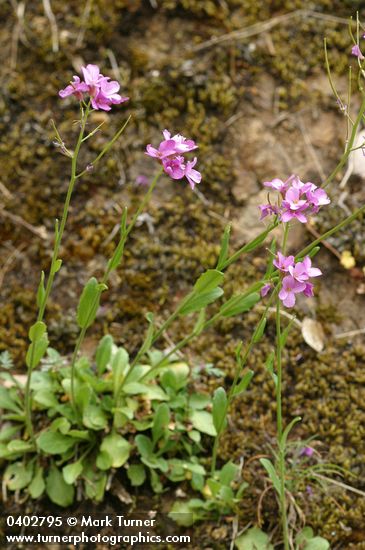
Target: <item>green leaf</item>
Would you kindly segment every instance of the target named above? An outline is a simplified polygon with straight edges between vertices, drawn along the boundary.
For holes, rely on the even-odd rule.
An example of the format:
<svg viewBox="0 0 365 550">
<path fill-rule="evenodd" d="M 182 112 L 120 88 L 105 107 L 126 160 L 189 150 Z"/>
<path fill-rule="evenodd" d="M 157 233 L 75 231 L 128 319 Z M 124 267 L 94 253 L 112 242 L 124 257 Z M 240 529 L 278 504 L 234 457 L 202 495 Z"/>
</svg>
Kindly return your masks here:
<svg viewBox="0 0 365 550">
<path fill-rule="evenodd" d="M 95 358 L 97 369 L 98 374 L 102 374 L 104 373 L 109 362 L 111 358 L 113 342 L 113 338 L 109 335 L 105 335 L 101 340 L 97 348 Z"/>
<path fill-rule="evenodd" d="M 127 395 L 134 395 L 143 394 L 148 390 L 148 386 L 144 384 L 137 382 L 130 382 L 132 383 L 127 383 L 123 388 L 123 393 Z"/>
<path fill-rule="evenodd" d="M 200 276 L 193 287 L 194 293 L 204 294 L 209 292 L 215 289 L 223 282 L 224 278 L 224 273 L 221 272 L 215 269 L 208 270 Z"/>
<path fill-rule="evenodd" d="M 265 240 L 269 232 L 269 228 L 266 230 L 257 237 L 242 248 L 241 252 L 244 253 L 250 252 L 260 246 Z"/>
<path fill-rule="evenodd" d="M 154 470 L 150 470 L 150 480 L 151 486 L 153 490 L 156 494 L 162 493 L 163 491 L 163 486 L 160 480 L 160 478 L 158 474 Z"/>
<path fill-rule="evenodd" d="M 108 421 L 106 416 L 104 412 L 100 406 L 90 404 L 90 405 L 86 406 L 83 412 L 83 424 L 88 428 L 95 430 L 100 430 L 104 429 L 107 425 Z"/>
<path fill-rule="evenodd" d="M 76 439 L 79 439 L 83 441 L 89 441 L 91 440 L 91 436 L 88 431 L 84 430 L 79 430 L 73 429 L 68 432 L 68 435 Z"/>
<path fill-rule="evenodd" d="M 161 383 L 164 389 L 170 388 L 177 392 L 181 389 L 187 385 L 190 371 L 189 366 L 183 362 L 175 363 L 171 368 L 166 368 L 161 377 Z"/>
<path fill-rule="evenodd" d="M 301 550 L 329 550 L 330 546 L 329 542 L 325 539 L 321 537 L 317 536 L 313 536 L 313 531 L 310 527 L 306 527 L 296 536 L 296 542 L 300 547 Z"/>
<path fill-rule="evenodd" d="M 254 333 L 253 337 L 253 341 L 254 343 L 258 343 L 261 339 L 264 333 L 265 327 L 266 327 L 267 319 L 266 317 L 262 317 Z"/>
<path fill-rule="evenodd" d="M 53 274 L 57 273 L 60 269 L 62 265 L 62 259 L 56 259 L 55 263 L 54 261 L 54 267 L 53 265 L 52 272 Z"/>
<path fill-rule="evenodd" d="M 186 527 L 192 526 L 194 523 L 194 514 L 193 514 L 188 501 L 175 501 L 168 515 L 174 522 L 181 526 Z"/>
<path fill-rule="evenodd" d="M 282 435 L 280 442 L 280 447 L 285 451 L 286 446 L 286 442 L 289 434 L 292 429 L 295 425 L 297 423 L 301 421 L 301 417 L 295 417 L 289 424 L 285 429 Z"/>
<path fill-rule="evenodd" d="M 159 401 L 166 401 L 169 399 L 168 398 L 167 394 L 163 391 L 161 387 L 156 385 L 146 385 L 146 388 L 144 392 L 143 391 L 143 396 L 147 399 Z"/>
<path fill-rule="evenodd" d="M 28 368 L 33 369 L 37 366 L 44 355 L 47 349 L 49 342 L 48 338 L 47 333 L 44 333 L 38 340 L 38 338 L 31 342 L 26 355 L 26 364 Z M 39 332 L 38 333 L 37 328 L 32 335 L 34 337 L 38 336 Z M 32 328 L 35 326 L 34 324 Z"/>
<path fill-rule="evenodd" d="M 107 289 L 106 285 L 98 283 L 97 279 L 93 277 L 88 281 L 83 290 L 80 298 L 77 310 L 77 321 L 80 328 L 87 328 L 91 326 L 94 321 L 99 305 L 101 293 Z"/>
<path fill-rule="evenodd" d="M 310 258 L 313 258 L 321 249 L 321 247 L 319 246 L 314 247 L 308 254 Z"/>
<path fill-rule="evenodd" d="M 84 412 L 89 405 L 93 394 L 92 389 L 87 383 L 82 383 L 78 380 L 76 380 L 75 389 L 75 400 L 77 405 L 80 410 Z M 71 388 L 65 388 L 68 394 L 70 394 Z M 70 382 L 69 378 L 66 382 Z M 62 384 L 65 386 L 67 384 Z"/>
<path fill-rule="evenodd" d="M 72 485 L 77 479 L 79 477 L 83 470 L 83 465 L 81 461 L 77 461 L 77 462 L 69 464 L 63 467 L 62 471 L 63 477 L 65 481 L 68 485 Z"/>
<path fill-rule="evenodd" d="M 286 343 L 289 333 L 291 327 L 293 323 L 294 319 L 291 319 L 289 323 L 285 329 L 281 334 L 280 339 L 280 345 L 282 349 L 285 347 Z"/>
<path fill-rule="evenodd" d="M 45 279 L 45 273 L 43 270 L 41 273 L 41 277 L 36 296 L 36 301 L 38 308 L 40 308 L 44 300 L 45 296 L 45 287 L 44 283 Z"/>
<path fill-rule="evenodd" d="M 277 376 L 274 371 L 274 360 L 275 356 L 274 352 L 271 352 L 268 357 L 265 363 L 265 369 L 269 372 L 273 379 L 275 386 L 276 388 L 277 386 Z"/>
<path fill-rule="evenodd" d="M 10 452 L 15 453 L 22 453 L 22 454 L 27 452 L 34 451 L 34 446 L 31 442 L 18 439 L 17 439 L 10 441 L 7 446 L 7 448 Z"/>
<path fill-rule="evenodd" d="M 152 427 L 152 434 L 153 444 L 155 445 L 158 440 L 165 434 L 167 433 L 168 429 L 168 425 L 170 421 L 170 409 L 166 403 L 162 403 L 158 405 L 158 406 L 154 414 L 153 422 Z"/>
<path fill-rule="evenodd" d="M 127 475 L 133 487 L 141 486 L 145 481 L 146 479 L 146 472 L 144 466 L 141 464 L 134 464 L 136 465 L 131 465 L 127 470 Z"/>
<path fill-rule="evenodd" d="M 276 252 L 276 240 L 275 236 L 272 240 L 269 250 L 269 256 L 268 254 L 269 261 L 267 269 L 264 278 L 265 280 L 269 280 L 274 270 L 274 267 L 273 260 L 275 256 Z"/>
<path fill-rule="evenodd" d="M 22 462 L 16 462 L 9 465 L 6 469 L 3 476 L 4 481 L 6 486 L 12 491 L 21 490 L 28 486 L 32 479 L 33 473 L 33 468 L 31 463 L 25 464 Z"/>
<path fill-rule="evenodd" d="M 235 539 L 235 546 L 240 550 L 274 550 L 274 546 L 270 544 L 270 540 L 268 535 L 261 531 L 259 528 L 253 527 L 246 532 Z"/>
<path fill-rule="evenodd" d="M 29 330 L 29 338 L 31 342 L 35 342 L 38 340 L 40 340 L 45 333 L 47 328 L 44 322 L 39 321 L 32 325 Z"/>
<path fill-rule="evenodd" d="M 42 467 L 37 466 L 35 474 L 31 482 L 28 487 L 28 491 L 30 495 L 33 499 L 36 499 L 40 497 L 43 493 L 45 489 L 45 482 L 43 476 L 43 471 L 44 471 Z"/>
<path fill-rule="evenodd" d="M 111 363 L 111 367 L 113 375 L 113 389 L 114 399 L 119 395 L 119 389 L 123 379 L 123 375 L 129 363 L 129 356 L 126 350 L 122 348 L 118 348 L 113 358 Z"/>
<path fill-rule="evenodd" d="M 189 407 L 193 409 L 203 409 L 207 407 L 207 405 L 211 403 L 211 399 L 209 395 L 194 393 L 190 395 L 189 400 Z"/>
<path fill-rule="evenodd" d="M 132 448 L 128 441 L 120 435 L 116 433 L 112 433 L 104 438 L 100 446 L 100 453 L 97 458 L 96 463 L 97 467 L 102 470 L 106 470 L 112 467 L 117 468 L 121 467 L 128 459 Z"/>
<path fill-rule="evenodd" d="M 124 207 L 121 219 L 120 226 L 121 236 L 122 238 L 125 233 L 127 228 L 127 218 L 128 208 L 126 207 Z"/>
<path fill-rule="evenodd" d="M 260 461 L 263 466 L 267 472 L 271 481 L 272 481 L 274 487 L 280 498 L 281 494 L 281 484 L 279 478 L 275 469 L 271 461 L 265 458 L 261 458 Z"/>
<path fill-rule="evenodd" d="M 33 394 L 33 401 L 37 402 L 40 405 L 46 408 L 57 408 L 58 404 L 59 404 L 55 394 L 46 389 L 42 390 L 36 391 Z"/>
<path fill-rule="evenodd" d="M 199 336 L 203 330 L 205 325 L 206 316 L 204 307 L 203 309 L 200 310 L 198 317 L 193 329 L 193 332 L 195 336 Z"/>
<path fill-rule="evenodd" d="M 147 351 L 148 351 L 152 344 L 154 333 L 154 318 L 153 314 L 149 312 L 149 313 L 146 314 L 146 318 L 149 324 L 149 325 L 146 336 L 142 345 L 138 353 L 141 358 Z"/>
<path fill-rule="evenodd" d="M 240 381 L 237 385 L 234 391 L 233 395 L 236 396 L 242 393 L 246 390 L 252 379 L 254 375 L 254 371 L 252 370 L 248 370 L 245 375 L 244 374 Z"/>
<path fill-rule="evenodd" d="M 212 414 L 206 411 L 197 410 L 193 410 L 190 414 L 190 420 L 192 423 L 194 428 L 199 431 L 207 434 L 214 437 L 217 436 L 217 432 L 215 427 L 214 427 Z"/>
<path fill-rule="evenodd" d="M 239 471 L 239 467 L 233 463 L 234 462 L 228 461 L 222 468 L 219 473 L 219 479 L 222 484 L 228 486 L 234 481 Z"/>
<path fill-rule="evenodd" d="M 66 452 L 74 446 L 75 440 L 67 435 L 64 435 L 58 432 L 53 432 L 46 429 L 37 439 L 37 445 L 39 449 L 48 454 L 62 454 Z"/>
<path fill-rule="evenodd" d="M 71 426 L 70 422 L 64 417 L 60 417 L 55 419 L 52 423 L 50 427 L 50 430 L 54 432 L 57 431 L 61 432 L 63 435 L 68 434 L 69 431 Z"/>
<path fill-rule="evenodd" d="M 228 317 L 234 316 L 248 311 L 260 300 L 260 295 L 258 292 L 254 292 L 248 295 L 245 293 L 240 295 L 232 296 L 220 309 L 219 314 Z"/>
<path fill-rule="evenodd" d="M 19 431 L 19 426 L 6 426 L 6 425 L 1 428 L 0 435 L 0 442 L 7 441 L 11 440 Z M 1 404 L 0 407 L 1 409 Z"/>
<path fill-rule="evenodd" d="M 195 311 L 198 311 L 218 299 L 224 292 L 222 288 L 218 287 L 208 292 L 196 294 L 192 292 L 183 307 L 181 308 L 180 313 L 182 315 L 186 315 Z"/>
<path fill-rule="evenodd" d="M 145 457 L 152 455 L 153 451 L 153 444 L 151 440 L 146 436 L 142 434 L 138 434 L 135 439 L 135 443 L 140 454 Z"/>
<path fill-rule="evenodd" d="M 0 385 L 0 409 L 4 409 L 12 411 L 17 413 L 21 413 L 22 411 L 20 407 L 15 403 L 10 394 L 10 391 L 6 388 Z"/>
<path fill-rule="evenodd" d="M 212 413 L 213 419 L 213 423 L 217 433 L 219 435 L 223 429 L 226 423 L 226 419 L 227 409 L 228 404 L 226 392 L 223 387 L 220 387 L 215 390 L 213 398 L 213 408 Z"/>
<path fill-rule="evenodd" d="M 223 268 L 228 255 L 229 241 L 230 237 L 231 225 L 229 224 L 225 227 L 221 242 L 221 248 L 218 260 L 216 269 L 219 270 Z"/>
<path fill-rule="evenodd" d="M 52 502 L 62 507 L 70 506 L 73 502 L 74 498 L 74 486 L 66 483 L 62 474 L 55 465 L 52 465 L 50 469 L 49 473 L 46 479 L 46 491 L 48 496 Z"/>
</svg>

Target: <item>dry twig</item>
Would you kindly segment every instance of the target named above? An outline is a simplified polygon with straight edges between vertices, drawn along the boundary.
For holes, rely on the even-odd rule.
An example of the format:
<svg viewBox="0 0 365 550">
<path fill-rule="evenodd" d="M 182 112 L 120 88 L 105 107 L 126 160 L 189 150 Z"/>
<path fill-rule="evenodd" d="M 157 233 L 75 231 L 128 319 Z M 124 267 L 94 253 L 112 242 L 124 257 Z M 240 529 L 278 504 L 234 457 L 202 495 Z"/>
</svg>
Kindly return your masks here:
<svg viewBox="0 0 365 550">
<path fill-rule="evenodd" d="M 271 18 L 270 20 L 256 23 L 243 29 L 238 30 L 216 37 L 214 37 L 192 48 L 192 52 L 197 52 L 219 44 L 230 42 L 236 40 L 240 40 L 252 37 L 269 31 L 280 24 L 286 24 L 289 22 L 298 18 L 301 19 L 311 18 L 325 21 L 333 23 L 338 23 L 347 25 L 350 23 L 347 19 L 317 12 L 313 10 L 303 9 L 299 9 L 289 13 Z"/>
<path fill-rule="evenodd" d="M 58 52 L 59 50 L 59 36 L 57 24 L 56 19 L 53 12 L 51 7 L 50 0 L 42 0 L 45 14 L 48 19 L 50 23 L 51 28 L 52 44 L 52 51 L 54 52 Z"/>
</svg>

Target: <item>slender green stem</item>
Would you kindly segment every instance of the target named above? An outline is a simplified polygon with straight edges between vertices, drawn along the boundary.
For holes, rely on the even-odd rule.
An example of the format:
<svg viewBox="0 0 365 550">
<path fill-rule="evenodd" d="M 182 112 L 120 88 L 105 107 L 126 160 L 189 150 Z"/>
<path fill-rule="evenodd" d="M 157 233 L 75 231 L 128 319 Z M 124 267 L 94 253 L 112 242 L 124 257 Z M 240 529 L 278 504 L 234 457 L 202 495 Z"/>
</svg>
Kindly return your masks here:
<svg viewBox="0 0 365 550">
<path fill-rule="evenodd" d="M 123 132 L 130 121 L 131 119 L 131 114 L 123 125 L 113 137 L 105 146 L 99 154 L 89 165 L 94 166 L 110 149 Z M 88 172 L 88 168 L 79 173 L 76 177 L 77 179 L 81 177 L 86 173 Z M 96 130 L 92 131 L 87 138 L 91 136 Z"/>
<path fill-rule="evenodd" d="M 163 171 L 162 167 L 156 174 L 139 206 L 127 228 L 122 235 L 120 240 L 113 254 L 112 260 L 120 255 L 120 262 L 123 256 L 125 244 L 130 233 L 134 227 L 138 218 L 149 201 L 155 187 Z M 75 395 L 75 369 L 78 353 L 81 347 L 86 334 L 90 318 L 86 322 L 86 327 L 81 329 L 77 338 L 71 361 L 71 402 L 74 410 L 77 414 L 77 405 Z M 116 269 L 112 261 L 109 261 L 108 263 L 102 279 L 102 284 L 106 284 L 112 271 Z M 94 302 L 90 309 L 91 313 L 100 297 L 101 291 L 100 294 L 96 296 Z"/>
<path fill-rule="evenodd" d="M 280 492 L 279 496 L 280 504 L 280 509 L 284 544 L 284 549 L 289 550 L 289 539 L 287 515 L 286 490 L 285 483 L 286 470 L 285 463 L 285 448 L 281 444 L 283 432 L 282 411 L 282 356 L 281 333 L 280 304 L 280 299 L 277 297 L 276 312 L 276 336 L 277 340 L 276 345 L 277 375 L 276 393 L 277 413 L 277 437 L 279 450 L 278 453 L 278 464 L 280 484 Z"/>
<path fill-rule="evenodd" d="M 248 243 L 242 247 L 231 256 L 223 263 L 222 270 L 226 269 L 230 265 L 239 259 L 240 256 L 245 253 L 253 250 L 256 248 L 255 244 L 258 243 L 257 246 L 261 244 L 269 233 L 278 226 L 279 222 L 277 219 L 272 223 L 262 232 L 258 236 Z"/>
<path fill-rule="evenodd" d="M 264 311 L 258 322 L 243 356 L 238 360 L 234 378 L 228 393 L 226 407 L 224 413 L 223 413 L 226 418 L 232 402 L 235 396 L 235 391 L 242 373 L 243 369 L 246 365 L 247 360 L 256 342 L 257 331 L 267 316 L 268 310 L 277 293 L 278 287 L 276 287 L 268 301 Z M 217 434 L 214 441 L 212 453 L 211 470 L 211 475 L 214 476 L 216 470 L 216 466 L 218 447 L 221 434 Z"/>
<path fill-rule="evenodd" d="M 282 353 L 281 330 L 280 300 L 277 295 L 276 300 L 276 364 L 277 368 L 276 397 L 277 428 L 278 458 L 278 464 L 280 484 L 280 508 L 283 534 L 284 544 L 284 549 L 289 550 L 289 540 L 287 516 L 286 491 L 285 482 L 286 469 L 285 460 L 286 451 L 285 447 L 281 444 L 283 432 L 282 405 Z M 282 252 L 285 256 L 289 230 L 289 224 L 285 222 L 282 246 Z"/>
<path fill-rule="evenodd" d="M 339 162 L 336 167 L 329 176 L 328 176 L 323 185 L 324 188 L 328 186 L 340 170 L 343 168 L 347 161 L 352 150 L 359 126 L 361 123 L 364 116 L 365 110 L 365 98 L 363 98 L 360 108 L 359 112 L 355 120 L 347 146 Z"/>
<path fill-rule="evenodd" d="M 76 179 L 77 161 L 82 141 L 90 108 L 90 104 L 88 104 L 84 112 L 82 109 L 81 126 L 76 146 L 71 159 L 71 173 L 60 225 L 56 222 L 55 241 L 52 257 L 50 270 L 43 298 L 39 307 L 37 322 L 41 322 L 43 319 L 50 293 L 52 288 L 55 275 L 58 271 L 56 261 L 57 263 L 60 248 L 65 227 L 67 220 L 70 203 Z M 34 433 L 31 415 L 31 393 L 30 391 L 31 377 L 33 369 L 35 346 L 32 346 L 30 361 L 30 367 L 28 368 L 24 399 L 25 411 L 25 424 L 30 437 L 34 442 Z"/>
<path fill-rule="evenodd" d="M 281 335 L 280 306 L 280 300 L 281 299 L 277 298 L 276 303 L 276 351 L 277 373 L 276 395 L 277 409 L 277 435 L 278 443 L 281 439 L 283 430 L 282 425 L 282 358 Z"/>
<path fill-rule="evenodd" d="M 296 259 L 304 256 L 310 252 L 314 248 L 323 241 L 327 238 L 331 236 L 339 231 L 348 225 L 358 217 L 362 214 L 365 214 L 365 204 L 363 206 L 355 210 L 351 215 L 346 218 L 341 222 L 323 234 L 303 249 L 296 255 Z"/>
<path fill-rule="evenodd" d="M 71 361 L 71 383 L 70 387 L 71 395 L 71 404 L 76 414 L 78 413 L 75 396 L 75 367 L 79 351 L 84 339 L 87 330 L 87 326 L 84 326 L 79 333 L 74 349 Z"/>
</svg>

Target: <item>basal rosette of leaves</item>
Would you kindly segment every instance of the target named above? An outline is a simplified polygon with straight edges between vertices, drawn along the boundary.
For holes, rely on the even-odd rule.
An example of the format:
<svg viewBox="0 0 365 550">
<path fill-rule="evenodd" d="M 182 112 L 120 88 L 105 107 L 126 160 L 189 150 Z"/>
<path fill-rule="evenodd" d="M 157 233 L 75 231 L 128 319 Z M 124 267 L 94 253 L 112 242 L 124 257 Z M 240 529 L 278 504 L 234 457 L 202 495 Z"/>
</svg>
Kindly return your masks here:
<svg viewBox="0 0 365 550">
<path fill-rule="evenodd" d="M 95 361 L 91 362 L 84 356 L 77 360 L 75 392 L 78 417 L 75 413 L 70 401 L 71 365 L 50 347 L 40 369 L 33 373 L 31 385 L 34 418 L 38 429 L 34 444 L 23 439 L 24 419 L 22 408 L 22 387 L 10 372 L 1 375 L 12 387 L 0 387 L 0 399 L 3 410 L 3 426 L 0 432 L 0 460 L 10 462 L 4 473 L 4 488 L 12 492 L 20 491 L 34 499 L 46 494 L 54 503 L 66 507 L 74 501 L 77 487 L 84 497 L 99 501 L 103 499 L 109 477 L 122 469 L 126 485 L 137 487 L 148 481 L 156 493 L 162 492 L 167 484 L 189 480 L 193 488 L 200 489 L 205 485 L 206 471 L 198 457 L 204 455 L 210 438 L 216 435 L 211 412 L 212 402 L 211 396 L 194 391 L 189 365 L 173 356 L 168 359 L 169 363 L 148 380 L 148 374 L 165 357 L 161 351 L 150 351 L 146 362 L 136 365 L 130 378 L 121 391 L 121 386 L 130 369 L 129 355 L 124 348 L 116 346 L 110 336 L 104 336 L 96 350 Z"/>
</svg>

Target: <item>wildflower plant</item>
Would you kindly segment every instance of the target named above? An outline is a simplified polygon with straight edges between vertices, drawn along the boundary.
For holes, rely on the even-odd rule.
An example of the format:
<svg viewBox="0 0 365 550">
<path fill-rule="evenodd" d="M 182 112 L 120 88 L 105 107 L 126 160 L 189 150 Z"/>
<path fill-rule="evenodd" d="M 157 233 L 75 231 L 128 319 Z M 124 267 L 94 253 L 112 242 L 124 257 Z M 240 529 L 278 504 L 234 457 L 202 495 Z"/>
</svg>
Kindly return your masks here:
<svg viewBox="0 0 365 550">
<path fill-rule="evenodd" d="M 0 408 L 4 410 L 4 424 L 0 432 L 0 457 L 8 463 L 4 475 L 4 491 L 22 491 L 31 498 L 38 498 L 45 493 L 59 506 L 68 506 L 73 502 L 77 487 L 79 495 L 98 501 L 103 499 L 109 477 L 118 469 L 123 470 L 132 487 L 141 486 L 147 479 L 156 493 L 162 492 L 166 484 L 187 481 L 202 498 L 176 503 L 171 514 L 189 511 L 199 518 L 237 510 L 246 485 L 242 478 L 242 468 L 231 461 L 219 465 L 219 445 L 232 405 L 246 391 L 255 373 L 246 367 L 253 348 L 262 340 L 268 322 L 271 306 L 275 306 L 276 343 L 265 365 L 275 384 L 277 444 L 273 459 L 262 458 L 261 462 L 275 489 L 278 499 L 285 550 L 290 548 L 287 493 L 289 489 L 287 475 L 288 436 L 300 417 L 284 425 L 282 412 L 283 352 L 291 325 L 283 326 L 282 309 L 295 307 L 298 296 L 311 297 L 315 295 L 315 282 L 323 273 L 312 262 L 323 240 L 340 231 L 365 211 L 363 205 L 294 255 L 288 249 L 288 236 L 294 223 L 305 223 L 322 208 L 331 204 L 326 189 L 345 164 L 353 149 L 356 132 L 364 119 L 365 96 L 352 126 L 345 150 L 336 168 L 321 185 L 303 181 L 295 174 L 284 180 L 277 178 L 263 183 L 269 194 L 267 203 L 260 206 L 261 218 L 268 222 L 261 233 L 236 251 L 230 253 L 230 225 L 225 228 L 215 269 L 204 270 L 170 315 L 158 325 L 152 313 L 147 313 L 145 335 L 139 350 L 131 358 L 127 349 L 116 345 L 109 334 L 102 338 L 91 361 L 79 353 L 88 330 L 95 321 L 102 293 L 107 292 L 110 276 L 121 265 L 128 240 L 163 173 L 174 182 L 186 179 L 192 190 L 202 181 L 195 155 L 199 145 L 192 139 L 163 130 L 163 139 L 157 146 L 147 145 L 145 153 L 158 163 L 158 168 L 138 207 L 131 217 L 124 207 L 114 250 L 99 278 L 91 277 L 81 292 L 76 313 L 78 333 L 71 357 L 62 358 L 49 344 L 45 316 L 55 277 L 62 267 L 60 252 L 74 189 L 80 178 L 100 161 L 127 128 L 129 118 L 87 167 L 80 166 L 79 153 L 85 141 L 91 139 L 100 128 L 88 130 L 92 110 L 108 111 L 129 99 L 119 94 L 120 84 L 102 74 L 96 65 L 88 64 L 58 95 L 63 99 L 78 100 L 80 111 L 76 143 L 72 149 L 65 144 L 55 125 L 56 142 L 70 161 L 70 177 L 61 218 L 55 222 L 54 246 L 48 273 L 42 272 L 36 297 L 38 312 L 36 321 L 29 329 L 29 345 L 25 360 L 28 371 L 24 387 L 11 372 L 13 364 L 8 354 L 2 353 L 0 359 L 1 377 L 8 385 L 0 387 Z M 192 340 L 221 319 L 243 315 L 260 302 L 263 312 L 249 342 L 236 348 L 236 368 L 231 386 L 220 385 L 211 396 L 196 390 L 197 369 L 182 360 L 179 354 Z M 242 292 L 224 298 L 224 284 L 229 266 L 260 247 L 275 229 L 282 236 L 271 239 L 266 274 Z M 192 329 L 168 350 L 159 351 L 154 348 L 165 332 L 180 319 L 188 315 L 193 317 Z M 257 529 L 253 527 L 245 536 L 246 540 L 263 540 Z M 300 545 L 314 536 L 307 530 L 298 540 Z M 306 459 L 311 457 L 309 445 L 304 452 Z M 206 453 L 211 446 L 210 464 Z M 242 549 L 244 538 L 236 543 Z M 214 314 L 209 308 L 215 303 Z"/>
</svg>

